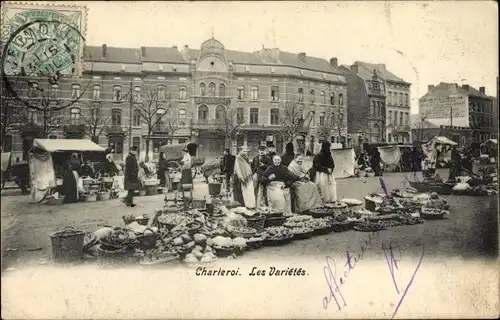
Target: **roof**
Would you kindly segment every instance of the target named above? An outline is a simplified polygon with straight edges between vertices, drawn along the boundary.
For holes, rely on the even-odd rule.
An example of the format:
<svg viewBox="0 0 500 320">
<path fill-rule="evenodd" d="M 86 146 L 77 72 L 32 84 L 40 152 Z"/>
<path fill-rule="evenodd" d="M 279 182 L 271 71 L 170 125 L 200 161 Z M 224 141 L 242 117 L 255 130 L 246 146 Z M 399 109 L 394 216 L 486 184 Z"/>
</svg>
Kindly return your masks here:
<svg viewBox="0 0 500 320">
<path fill-rule="evenodd" d="M 439 84 L 431 88 L 422 98 L 426 97 L 430 93 L 454 94 L 457 93 L 463 94 L 468 96 L 472 96 L 489 99 L 494 99 L 494 97 L 491 97 L 469 85 L 460 86 L 456 83 L 439 82 Z"/>
<path fill-rule="evenodd" d="M 106 149 L 98 145 L 90 140 L 84 139 L 34 139 L 33 147 L 39 148 L 45 151 L 50 152 L 78 151 L 104 152 Z"/>
<path fill-rule="evenodd" d="M 376 64 L 359 61 L 355 61 L 354 65 L 358 65 L 358 75 L 362 78 L 366 80 L 371 80 L 373 75 L 373 71 L 376 70 L 378 76 L 382 79 L 386 81 L 402 82 L 407 83 L 406 81 L 387 70 L 384 64 Z"/>
<path fill-rule="evenodd" d="M 102 57 L 102 46 L 86 46 L 84 52 L 84 56 L 87 61 L 124 63 L 139 64 L 146 62 L 189 64 L 191 59 L 197 59 L 200 53 L 200 49 L 169 47 L 153 47 L 131 48 L 106 47 L 106 57 Z M 225 57 L 228 61 L 232 61 L 236 64 L 251 65 L 286 66 L 328 73 L 344 74 L 345 70 L 333 66 L 325 59 L 316 57 L 306 56 L 303 60 L 299 59 L 299 54 L 282 51 L 275 49 L 269 49 L 263 48 L 262 51 L 252 52 L 247 52 L 225 49 L 216 39 L 209 39 L 201 45 L 205 49 L 213 43 L 217 45 L 216 50 L 224 50 Z M 269 51 L 276 51 L 277 59 L 269 58 Z M 142 56 L 143 49 L 146 54 Z"/>
</svg>

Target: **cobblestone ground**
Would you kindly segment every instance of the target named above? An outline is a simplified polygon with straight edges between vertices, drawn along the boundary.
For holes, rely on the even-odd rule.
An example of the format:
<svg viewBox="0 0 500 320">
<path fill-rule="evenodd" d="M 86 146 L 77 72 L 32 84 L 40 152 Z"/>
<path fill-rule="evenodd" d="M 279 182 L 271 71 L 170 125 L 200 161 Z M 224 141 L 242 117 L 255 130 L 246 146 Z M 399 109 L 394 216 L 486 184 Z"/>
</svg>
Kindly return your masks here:
<svg viewBox="0 0 500 320">
<path fill-rule="evenodd" d="M 86 231 L 96 230 L 101 225 L 123 226 L 122 216 L 133 213 L 138 215 L 145 213 L 153 215 L 154 209 L 163 206 L 164 195 L 137 197 L 136 202 L 140 205 L 135 208 L 126 207 L 120 200 L 110 200 L 101 202 L 72 204 L 53 206 L 27 203 L 28 197 L 21 195 L 19 190 L 2 190 L 1 215 L 2 233 L 1 237 L 2 253 L 2 269 L 8 266 L 17 266 L 46 263 L 52 256 L 49 234 L 70 225 Z M 382 232 L 380 236 L 382 240 L 397 241 L 402 247 L 411 247 L 415 254 L 420 251 L 414 246 L 424 244 L 427 257 L 465 259 L 494 256 L 498 253 L 497 209 L 489 209 L 494 197 L 445 196 L 451 205 L 451 213 L 449 218 L 444 220 L 428 221 L 421 225 L 396 227 Z M 359 251 L 359 241 L 367 235 L 358 231 L 340 232 L 296 242 L 280 247 L 268 247 L 257 251 L 245 253 L 240 259 L 258 259 L 266 256 L 279 255 L 295 257 L 332 254 L 350 250 Z M 363 199 L 365 195 L 373 191 L 380 191 L 378 178 L 350 178 L 337 180 L 339 197 Z M 389 189 L 401 188 L 406 177 L 410 178 L 410 173 L 391 173 L 385 175 L 384 179 Z M 201 198 L 208 193 L 208 187 L 202 180 L 196 178 L 194 198 Z M 440 176 L 447 177 L 447 173 L 443 171 Z"/>
</svg>

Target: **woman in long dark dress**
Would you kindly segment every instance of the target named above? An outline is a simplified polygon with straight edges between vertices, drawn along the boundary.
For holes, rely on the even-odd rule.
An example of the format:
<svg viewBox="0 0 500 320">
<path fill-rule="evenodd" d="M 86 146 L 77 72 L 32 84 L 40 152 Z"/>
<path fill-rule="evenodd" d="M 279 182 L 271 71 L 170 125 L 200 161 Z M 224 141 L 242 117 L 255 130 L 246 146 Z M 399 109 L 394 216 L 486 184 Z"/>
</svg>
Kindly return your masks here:
<svg viewBox="0 0 500 320">
<path fill-rule="evenodd" d="M 324 141 L 321 147 L 321 151 L 314 157 L 313 162 L 313 166 L 311 170 L 311 181 L 315 182 L 317 186 L 323 201 L 323 203 L 328 203 L 337 201 L 337 184 L 333 173 L 335 165 L 331 152 L 330 148 L 331 144 L 327 141 Z"/>
<path fill-rule="evenodd" d="M 295 158 L 294 146 L 292 142 L 288 142 L 285 148 L 285 152 L 281 158 L 281 165 L 285 167 L 288 167 L 290 164 Z"/>
<path fill-rule="evenodd" d="M 74 203 L 79 201 L 78 182 L 79 176 L 77 172 L 80 168 L 80 162 L 77 154 L 73 154 L 71 159 L 68 164 L 66 171 L 63 177 L 63 185 L 64 199 L 64 203 Z"/>
<path fill-rule="evenodd" d="M 160 181 L 160 186 L 162 187 L 166 187 L 166 178 L 165 174 L 166 170 L 166 157 L 164 152 L 160 152 L 159 156 L 158 167 L 158 177 Z"/>
</svg>

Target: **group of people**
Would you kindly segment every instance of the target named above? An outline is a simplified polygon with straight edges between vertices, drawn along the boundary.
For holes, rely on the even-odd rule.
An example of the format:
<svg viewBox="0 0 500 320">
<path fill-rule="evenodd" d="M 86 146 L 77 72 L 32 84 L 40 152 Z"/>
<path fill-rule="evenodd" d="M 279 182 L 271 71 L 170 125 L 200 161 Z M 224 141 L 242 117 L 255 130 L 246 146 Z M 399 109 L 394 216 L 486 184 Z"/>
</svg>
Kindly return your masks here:
<svg viewBox="0 0 500 320">
<path fill-rule="evenodd" d="M 337 201 L 337 188 L 333 171 L 335 166 L 330 147 L 330 143 L 326 141 L 322 145 L 320 152 L 314 156 L 312 168 L 305 168 L 303 162 L 303 154 L 295 153 L 292 142 L 287 144 L 285 153 L 281 156 L 277 155 L 274 145 L 259 147 L 259 154 L 252 159 L 249 159 L 248 148 L 243 147 L 234 160 L 234 165 L 232 175 L 230 170 L 224 169 L 226 176 L 226 182 L 232 178 L 234 200 L 250 209 L 262 206 L 267 206 L 282 212 L 302 212 L 316 208 L 323 207 L 324 203 Z M 224 164 L 232 165 L 231 161 L 223 160 Z M 230 159 L 230 153 L 226 150 L 226 159 Z"/>
</svg>

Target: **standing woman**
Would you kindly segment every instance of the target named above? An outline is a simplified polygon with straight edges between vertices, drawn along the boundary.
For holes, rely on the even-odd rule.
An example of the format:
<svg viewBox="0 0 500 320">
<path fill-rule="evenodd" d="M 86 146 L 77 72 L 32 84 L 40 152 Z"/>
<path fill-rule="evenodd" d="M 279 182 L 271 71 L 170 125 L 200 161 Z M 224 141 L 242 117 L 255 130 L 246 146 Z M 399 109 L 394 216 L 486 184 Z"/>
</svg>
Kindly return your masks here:
<svg viewBox="0 0 500 320">
<path fill-rule="evenodd" d="M 294 146 L 292 142 L 288 142 L 285 148 L 285 152 L 282 157 L 281 160 L 282 160 L 281 165 L 288 167 L 290 164 L 295 158 Z"/>
<path fill-rule="evenodd" d="M 337 201 L 337 186 L 333 171 L 335 167 L 334 161 L 331 152 L 330 147 L 330 143 L 326 140 L 322 145 L 319 153 L 314 157 L 313 162 L 313 166 L 311 172 L 312 179 L 316 184 L 320 193 L 322 199 L 324 204 Z"/>
<path fill-rule="evenodd" d="M 170 190 L 171 186 L 169 173 L 168 164 L 166 157 L 166 153 L 165 152 L 161 152 L 159 156 L 158 169 L 158 174 L 160 181 L 160 185 Z"/>
<path fill-rule="evenodd" d="M 79 176 L 78 171 L 81 166 L 78 154 L 73 153 L 69 162 L 68 163 L 63 179 L 64 203 L 74 203 L 79 201 L 78 182 Z"/>
<path fill-rule="evenodd" d="M 254 190 L 252 168 L 251 170 L 250 162 L 248 158 L 248 150 L 245 146 L 236 157 L 235 162 L 234 168 L 233 185 L 233 193 L 235 201 L 250 209 L 256 207 L 256 198 Z"/>
<path fill-rule="evenodd" d="M 193 159 L 196 155 L 197 145 L 194 143 L 189 143 L 183 151 L 185 152 L 185 153 L 181 162 L 182 162 L 181 173 L 181 183 L 182 185 L 186 185 L 188 184 L 192 186 L 193 184 L 192 172 L 191 170 Z"/>
</svg>

